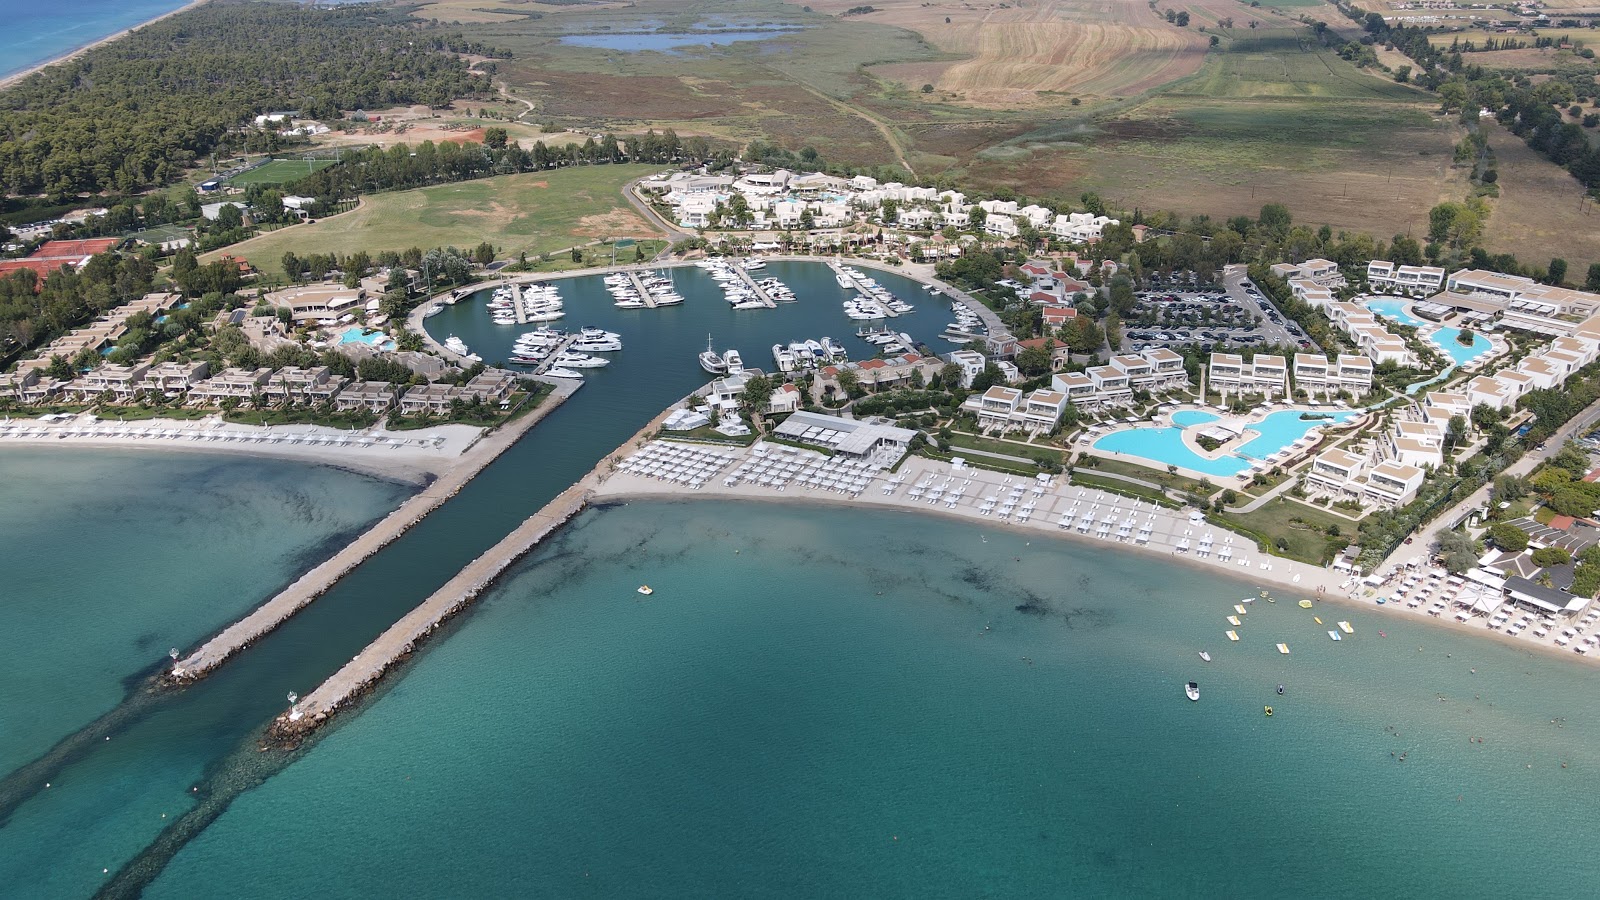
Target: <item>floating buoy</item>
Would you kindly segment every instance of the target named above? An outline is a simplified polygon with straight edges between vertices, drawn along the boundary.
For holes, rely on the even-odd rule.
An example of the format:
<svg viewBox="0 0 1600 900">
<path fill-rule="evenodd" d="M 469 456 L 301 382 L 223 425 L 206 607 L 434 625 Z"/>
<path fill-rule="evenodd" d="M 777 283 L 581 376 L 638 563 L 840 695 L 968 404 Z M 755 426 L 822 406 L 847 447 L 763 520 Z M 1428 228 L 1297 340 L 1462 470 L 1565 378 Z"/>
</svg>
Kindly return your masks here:
<svg viewBox="0 0 1600 900">
<path fill-rule="evenodd" d="M 1273 707 L 1269 706 L 1264 706 L 1265 715 L 1270 718 L 1273 714 Z"/>
</svg>

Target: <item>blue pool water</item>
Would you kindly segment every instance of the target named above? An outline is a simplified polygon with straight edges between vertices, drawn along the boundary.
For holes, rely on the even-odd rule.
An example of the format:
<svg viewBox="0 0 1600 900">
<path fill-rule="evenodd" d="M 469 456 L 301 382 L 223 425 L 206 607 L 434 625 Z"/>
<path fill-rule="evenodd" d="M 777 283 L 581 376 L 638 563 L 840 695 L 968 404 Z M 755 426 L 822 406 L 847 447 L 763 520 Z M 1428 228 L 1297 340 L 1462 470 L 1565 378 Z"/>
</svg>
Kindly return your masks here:
<svg viewBox="0 0 1600 900">
<path fill-rule="evenodd" d="M 1093 444 L 1096 449 L 1141 457 L 1164 466 L 1173 465 L 1214 476 L 1232 476 L 1248 468 L 1248 461 L 1229 455 L 1210 460 L 1193 452 L 1181 440 L 1182 429 L 1174 427 L 1141 427 L 1106 435 Z"/>
<path fill-rule="evenodd" d="M 1270 414 L 1260 422 L 1246 427 L 1259 435 L 1228 454 L 1212 461 L 1192 451 L 1181 440 L 1182 427 L 1140 427 L 1107 435 L 1093 443 L 1096 449 L 1141 457 L 1163 466 L 1174 465 L 1209 475 L 1222 476 L 1236 475 L 1249 467 L 1251 460 L 1264 458 L 1290 445 L 1320 424 L 1346 421 L 1360 414 L 1354 411 L 1331 413 L 1323 420 L 1304 420 L 1299 410 L 1286 410 Z M 1173 420 L 1180 425 L 1196 425 L 1215 420 L 1217 416 L 1195 410 L 1174 413 Z"/>
<path fill-rule="evenodd" d="M 1259 436 L 1236 449 L 1234 453 L 1253 459 L 1264 458 L 1290 445 L 1301 438 L 1314 427 L 1332 422 L 1344 422 L 1360 414 L 1352 411 L 1327 414 L 1330 418 L 1321 420 L 1306 420 L 1301 418 L 1301 412 L 1297 410 L 1285 410 L 1268 415 L 1262 422 L 1249 426 L 1250 430 L 1257 432 Z"/>
<path fill-rule="evenodd" d="M 1458 338 L 1462 331 L 1451 327 L 1442 327 L 1430 335 L 1430 339 L 1448 355 L 1452 358 L 1457 366 L 1467 364 L 1492 351 L 1492 343 L 1480 334 L 1474 333 L 1471 347 L 1460 344 Z"/>
<path fill-rule="evenodd" d="M 1217 415 L 1199 410 L 1184 410 L 1172 414 L 1171 419 L 1175 425 L 1190 426 L 1208 423 L 1219 419 Z"/>
<path fill-rule="evenodd" d="M 1363 305 L 1372 312 L 1403 325 L 1414 327 L 1420 327 L 1428 323 L 1423 320 L 1417 318 L 1406 311 L 1407 301 L 1399 298 L 1383 298 L 1364 301 Z"/>
<path fill-rule="evenodd" d="M 335 343 L 338 345 L 358 343 L 373 346 L 379 349 L 394 349 L 394 343 L 387 335 L 380 331 L 367 332 L 363 327 L 353 326 L 341 333 Z"/>
<path fill-rule="evenodd" d="M 560 38 L 560 43 L 570 45 L 629 52 L 645 51 L 674 52 L 684 47 L 697 46 L 720 46 L 740 42 L 760 41 L 795 33 L 801 29 L 783 28 L 762 28 L 743 31 L 695 32 L 685 33 L 635 32 L 627 33 L 570 35 Z"/>
</svg>

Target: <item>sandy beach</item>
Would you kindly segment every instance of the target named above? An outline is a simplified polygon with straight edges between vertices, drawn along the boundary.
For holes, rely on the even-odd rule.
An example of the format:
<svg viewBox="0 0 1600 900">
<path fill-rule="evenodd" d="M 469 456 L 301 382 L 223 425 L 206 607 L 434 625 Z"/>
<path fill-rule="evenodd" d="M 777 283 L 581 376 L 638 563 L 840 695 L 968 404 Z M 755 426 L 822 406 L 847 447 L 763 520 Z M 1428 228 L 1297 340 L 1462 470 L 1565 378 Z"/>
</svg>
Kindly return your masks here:
<svg viewBox="0 0 1600 900">
<path fill-rule="evenodd" d="M 796 478 L 779 488 L 776 480 L 764 486 L 753 472 L 768 459 L 768 471 L 797 463 L 803 473 L 809 465 L 827 466 L 826 456 L 771 444 L 764 458 L 747 449 L 663 441 L 658 444 L 728 454 L 728 459 L 698 486 L 670 479 L 670 464 L 656 475 L 630 470 L 626 462 L 609 473 L 594 492 L 594 503 L 640 499 L 732 499 L 761 502 L 792 502 L 889 509 L 963 520 L 991 529 L 1114 545 L 1116 550 L 1146 554 L 1251 582 L 1259 591 L 1271 589 L 1278 602 L 1310 601 L 1336 607 L 1326 618 L 1330 628 L 1336 618 L 1364 611 L 1455 629 L 1530 652 L 1551 653 L 1569 661 L 1596 664 L 1600 649 L 1583 656 L 1555 643 L 1561 624 L 1538 638 L 1530 627 L 1525 634 L 1509 635 L 1502 628 L 1488 629 L 1483 617 L 1458 622 L 1449 608 L 1437 616 L 1431 601 L 1412 606 L 1394 596 L 1407 574 L 1375 588 L 1339 572 L 1259 552 L 1252 540 L 1209 524 L 1194 510 L 1173 510 L 1088 487 L 1069 485 L 1058 475 L 1047 485 L 1031 479 L 916 457 L 907 458 L 897 473 L 871 472 L 860 492 L 811 486 Z M 640 470 L 644 461 L 659 458 L 649 446 L 627 458 Z M 1373 634 L 1383 625 L 1357 622 L 1358 633 Z M 1600 633 L 1600 623 L 1591 622 L 1578 636 Z M 1413 570 L 1419 582 L 1429 581 L 1428 569 Z M 752 467 L 732 485 L 726 483 L 746 465 Z M 1007 500 L 1013 510 L 1002 518 Z M 951 491 L 962 491 L 952 504 Z"/>
<path fill-rule="evenodd" d="M 226 422 L 216 415 L 196 420 L 153 419 L 124 424 L 82 413 L 67 420 L 8 419 L 0 423 L 0 446 L 46 446 L 56 449 L 148 449 L 214 454 L 246 454 L 311 462 L 412 483 L 425 483 L 453 468 L 463 455 L 484 436 L 484 428 L 464 425 L 444 425 L 409 431 L 391 431 L 375 428 L 354 432 L 314 425 L 256 426 Z"/>
<path fill-rule="evenodd" d="M 51 66 L 77 58 L 92 49 L 123 37 L 132 31 L 207 3 L 210 0 L 192 0 L 184 6 L 79 47 L 52 59 L 11 75 L 0 78 L 0 91 L 25 78 Z"/>
</svg>

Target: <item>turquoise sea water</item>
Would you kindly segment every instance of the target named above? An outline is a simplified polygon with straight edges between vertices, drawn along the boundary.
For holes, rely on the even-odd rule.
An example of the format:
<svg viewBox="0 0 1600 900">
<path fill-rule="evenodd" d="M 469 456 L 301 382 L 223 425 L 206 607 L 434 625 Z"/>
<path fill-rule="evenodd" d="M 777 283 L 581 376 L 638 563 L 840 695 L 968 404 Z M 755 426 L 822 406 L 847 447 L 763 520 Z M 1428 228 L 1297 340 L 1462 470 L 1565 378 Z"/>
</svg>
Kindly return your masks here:
<svg viewBox="0 0 1600 900">
<path fill-rule="evenodd" d="M 1572 850 L 1597 767 L 1576 748 L 1595 747 L 1589 670 L 1401 621 L 1385 626 L 1405 650 L 1367 657 L 1368 613 L 1355 620 L 1364 639 L 1333 644 L 1319 633 L 1290 637 L 1307 703 L 1264 724 L 1260 693 L 1285 678 L 1270 643 L 1226 646 L 1219 602 L 1251 591 L 1184 567 L 1048 540 L 1023 541 L 919 517 L 772 506 L 644 504 L 587 514 L 423 652 L 366 713 L 351 715 L 280 773 L 277 754 L 257 752 L 256 732 L 285 706 L 285 693 L 310 690 L 405 612 L 704 377 L 694 360 L 708 333 L 755 361 L 776 341 L 832 334 L 862 353 L 827 269 L 768 267 L 800 290 L 801 303 L 737 313 L 689 272 L 681 308 L 617 311 L 596 282 L 564 286 L 570 322 L 621 331 L 627 349 L 451 501 L 286 624 L 196 686 L 156 698 L 150 711 L 49 773 L 52 786 L 0 784 L 0 896 L 85 897 L 133 859 L 159 873 L 168 853 L 138 856 L 186 813 L 242 791 L 154 885 L 151 895 L 479 896 L 972 895 L 981 881 L 996 895 L 1138 893 L 1153 882 L 1178 886 L 1161 893 L 1212 893 L 1221 867 L 1284 866 L 1305 895 L 1352 885 L 1353 896 L 1412 886 L 1401 864 L 1460 885 L 1487 866 L 1466 856 L 1518 829 L 1545 836 L 1553 868 L 1524 853 L 1494 869 L 1530 891 L 1567 895 L 1589 859 Z M 1448 731 L 1390 771 L 1385 724 L 1438 726 L 1463 714 L 1496 726 L 1477 758 Z M 490 359 L 522 329 L 497 329 L 478 306 L 459 304 L 427 322 L 436 334 L 458 333 Z M 896 324 L 927 340 L 950 315 L 910 281 L 875 275 L 920 308 Z M 1439 704 L 1432 692 L 1470 684 L 1461 663 L 1477 665 L 1498 712 Z M 1431 804 L 1479 784 L 1482 805 L 1458 822 Z M 1193 858 L 1168 824 L 1213 821 Z M 1461 784 L 1408 773 L 1433 753 Z M 1201 704 L 1180 700 L 1187 678 L 1203 682 Z M 1200 646 L 1217 654 L 1216 671 L 1197 671 Z M 314 890 L 295 880 L 302 868 L 323 873 Z M 1544 732 L 1539 723 L 1564 714 L 1567 727 Z M 75 573 L 56 565 L 54 584 L 70 585 Z M 650 602 L 633 592 L 646 581 L 658 589 Z M 1508 762 L 1478 778 L 1483 758 Z M 1172 718 L 1224 708 L 1223 718 Z M 1295 612 L 1257 605 L 1262 619 Z M 0 579 L 19 562 L 0 553 Z"/>
<path fill-rule="evenodd" d="M 0 547 L 4 547 L 4 600 L 0 604 L 0 653 L 7 674 L 0 684 L 0 773 L 26 762 L 124 698 L 127 681 L 166 662 L 169 647 L 191 649 L 199 639 L 231 622 L 394 506 L 410 491 L 393 483 L 303 463 L 143 451 L 126 452 L 8 448 L 0 456 Z"/>
<path fill-rule="evenodd" d="M 1593 672 L 1361 610 L 1253 604 L 1237 645 L 1226 642 L 1223 617 L 1251 586 L 1081 544 L 1034 539 L 911 515 L 774 504 L 641 503 L 585 515 L 486 598 L 472 618 L 359 717 L 349 720 L 290 769 L 239 800 L 171 863 L 146 896 L 185 899 L 228 885 L 229 896 L 963 897 L 1160 896 L 1580 896 L 1593 882 L 1591 791 L 1600 781 L 1600 726 L 1585 703 Z M 1352 618 L 1357 635 L 1333 644 L 1311 616 Z M 1201 703 L 1182 697 L 1188 679 L 1201 683 Z M 644 580 L 656 589 L 647 601 L 633 591 Z"/>
<path fill-rule="evenodd" d="M 10 75 L 184 6 L 188 0 L 76 0 L 70 3 L 46 3 L 35 0 L 20 0 L 4 4 L 8 39 L 0 43 L 0 76 Z"/>
</svg>

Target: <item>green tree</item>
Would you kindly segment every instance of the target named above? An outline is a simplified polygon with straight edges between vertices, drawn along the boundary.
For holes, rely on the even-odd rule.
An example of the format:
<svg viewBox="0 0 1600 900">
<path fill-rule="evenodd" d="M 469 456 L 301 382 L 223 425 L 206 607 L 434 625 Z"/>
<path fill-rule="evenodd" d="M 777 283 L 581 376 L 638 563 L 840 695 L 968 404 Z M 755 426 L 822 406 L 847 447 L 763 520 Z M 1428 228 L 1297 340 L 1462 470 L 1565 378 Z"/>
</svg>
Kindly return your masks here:
<svg viewBox="0 0 1600 900">
<path fill-rule="evenodd" d="M 1507 523 L 1496 523 L 1488 529 L 1488 536 L 1498 548 L 1507 552 L 1520 553 L 1528 547 L 1529 539 L 1525 532 Z"/>
<path fill-rule="evenodd" d="M 771 379 L 763 375 L 748 378 L 740 395 L 740 403 L 745 410 L 753 414 L 764 412 L 767 408 L 775 388 Z"/>
<path fill-rule="evenodd" d="M 1547 271 L 1547 283 L 1558 286 L 1564 283 L 1568 267 L 1567 260 L 1560 258 L 1553 258 L 1550 262 Z"/>
<path fill-rule="evenodd" d="M 1459 531 L 1446 531 L 1438 538 L 1437 549 L 1445 567 L 1451 574 L 1460 574 L 1474 567 L 1482 551 L 1481 546 L 1466 533 Z"/>
</svg>

